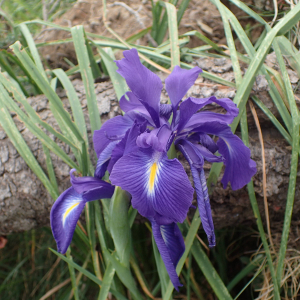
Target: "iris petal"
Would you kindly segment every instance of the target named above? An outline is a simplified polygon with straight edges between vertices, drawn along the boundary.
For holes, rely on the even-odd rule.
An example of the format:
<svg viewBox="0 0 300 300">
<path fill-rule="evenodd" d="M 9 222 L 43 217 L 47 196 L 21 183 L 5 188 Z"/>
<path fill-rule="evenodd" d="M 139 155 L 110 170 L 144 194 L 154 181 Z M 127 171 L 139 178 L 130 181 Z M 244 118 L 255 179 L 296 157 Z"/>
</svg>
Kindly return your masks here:
<svg viewBox="0 0 300 300">
<path fill-rule="evenodd" d="M 246 185 L 251 179 L 256 172 L 256 163 L 250 158 L 251 154 L 250 149 L 246 147 L 240 138 L 233 134 L 229 126 L 223 123 L 217 122 L 207 122 L 193 129 L 196 132 L 202 132 L 219 136 L 220 138 L 217 143 L 217 145 L 219 148 L 219 152 L 225 159 L 224 163 L 226 167 L 225 168 L 224 175 L 221 182 L 222 182 L 225 188 L 229 181 L 233 190 L 239 189 Z"/>
<path fill-rule="evenodd" d="M 124 57 L 122 60 L 116 61 L 116 63 L 119 69 L 116 71 L 123 77 L 124 77 L 129 87 L 138 100 L 143 101 L 142 102 L 151 115 L 156 126 L 159 127 L 159 123 L 156 122 L 159 120 L 159 105 L 161 92 L 162 88 L 162 84 L 160 78 L 156 74 L 152 72 L 144 66 L 142 64 L 140 61 L 137 50 L 133 48 L 134 49 L 128 50 L 123 52 Z"/>
<path fill-rule="evenodd" d="M 71 182 L 74 185 L 62 193 L 55 202 L 51 209 L 50 218 L 52 232 L 57 244 L 58 252 L 65 253 L 71 242 L 77 222 L 84 207 L 86 202 L 104 198 L 111 198 L 114 192 L 114 186 L 108 183 L 93 177 L 79 177 L 77 178 L 72 174 L 75 170 L 71 170 Z"/>
<path fill-rule="evenodd" d="M 124 116 L 117 116 L 113 118 L 106 121 L 102 126 L 100 130 L 95 130 L 93 136 L 94 148 L 98 158 L 102 152 L 107 148 L 110 143 L 115 141 L 117 140 L 121 140 L 122 138 L 125 134 L 127 130 L 131 128 L 134 122 L 130 116 L 126 115 Z"/>
<path fill-rule="evenodd" d="M 136 122 L 131 128 L 131 129 L 127 131 L 124 137 L 115 147 L 112 153 L 110 163 L 109 161 L 108 170 L 111 173 L 113 167 L 116 162 L 123 156 L 133 151 L 139 150 L 136 148 L 138 148 L 136 142 L 137 138 L 140 133 L 145 131 L 146 128 L 145 123 L 139 126 Z"/>
<path fill-rule="evenodd" d="M 105 149 L 101 152 L 98 158 L 95 171 L 94 174 L 94 176 L 100 179 L 104 176 L 111 157 L 113 151 L 116 146 L 119 142 L 119 140 L 115 141 L 113 141 L 109 143 Z"/>
<path fill-rule="evenodd" d="M 75 229 L 77 222 L 84 207 L 86 202 L 83 199 L 81 194 L 77 193 L 73 187 L 71 187 L 61 194 L 54 204 L 51 210 L 50 217 L 51 226 L 53 234 L 57 244 L 57 248 L 60 253 L 66 253 L 67 249 L 71 242 Z"/>
<path fill-rule="evenodd" d="M 196 80 L 198 76 L 202 71 L 199 67 L 193 67 L 195 68 L 189 70 L 180 68 L 179 66 L 175 66 L 171 74 L 165 79 L 166 90 L 170 98 L 171 104 L 172 102 L 173 109 L 177 109 L 177 105 L 194 83 Z"/>
<path fill-rule="evenodd" d="M 196 153 L 194 147 L 189 143 L 184 143 L 184 145 L 180 144 L 178 146 L 181 151 L 189 163 L 191 168 L 192 175 L 197 196 L 197 202 L 200 216 L 203 228 L 208 238 L 209 246 L 214 247 L 216 242 L 215 239 L 214 227 L 213 222 L 208 192 L 203 168 L 199 168 L 195 167 L 194 158 Z"/>
<path fill-rule="evenodd" d="M 141 149 L 137 152 L 131 153 L 119 159 L 112 169 L 110 179 L 113 184 L 119 186 L 123 189 L 128 191 L 132 196 L 132 206 L 138 210 L 140 214 L 146 217 L 154 217 L 157 213 L 170 219 L 174 222 L 183 222 L 193 199 L 193 189 L 189 181 L 188 177 L 178 159 L 168 160 L 166 153 L 157 152 L 150 149 Z"/>
<path fill-rule="evenodd" d="M 185 247 L 182 235 L 176 223 L 172 223 L 167 225 L 160 225 L 156 223 L 156 222 L 152 220 L 152 229 L 154 238 L 170 278 L 176 290 L 183 285 L 179 281 L 178 276 L 176 272 L 176 266 L 179 260 L 184 253 Z"/>
<path fill-rule="evenodd" d="M 212 96 L 212 97 L 200 99 L 190 97 L 184 101 L 180 106 L 180 118 L 179 123 L 177 129 L 179 133 L 184 127 L 188 127 L 195 126 L 196 122 L 202 123 L 204 122 L 203 118 L 205 117 L 205 114 L 208 114 L 207 119 L 208 120 L 212 121 L 212 117 L 219 118 L 220 121 L 224 121 L 229 125 L 238 114 L 239 110 L 236 105 L 231 99 L 226 98 L 220 99 L 215 98 L 217 97 Z M 221 106 L 227 110 L 227 112 L 225 115 L 216 113 L 208 112 L 203 112 L 195 113 L 200 109 L 209 104 L 214 102 Z"/>
</svg>

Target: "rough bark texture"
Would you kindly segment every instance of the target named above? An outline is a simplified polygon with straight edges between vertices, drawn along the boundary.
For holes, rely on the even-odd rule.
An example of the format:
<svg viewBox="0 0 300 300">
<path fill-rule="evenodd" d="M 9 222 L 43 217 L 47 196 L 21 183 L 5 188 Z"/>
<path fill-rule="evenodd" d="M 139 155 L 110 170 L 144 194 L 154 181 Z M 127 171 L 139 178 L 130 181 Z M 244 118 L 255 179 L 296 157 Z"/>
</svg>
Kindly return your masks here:
<svg viewBox="0 0 300 300">
<path fill-rule="evenodd" d="M 49 225 L 49 214 L 53 201 L 43 186 L 21 158 L 0 126 L 0 235 L 28 230 L 40 226 Z M 263 131 L 265 149 L 267 180 L 267 191 L 271 221 L 282 221 L 285 206 L 289 176 L 291 152 L 291 148 L 259 109 L 257 110 Z M 211 203 L 215 227 L 220 228 L 240 224 L 249 225 L 255 223 L 246 188 L 234 192 L 228 187 L 224 190 L 220 183 L 212 190 Z M 113 87 L 109 81 L 95 84 L 99 110 L 101 114 L 102 122 L 120 113 Z M 257 163 L 258 171 L 254 178 L 255 189 L 261 212 L 264 212 L 263 203 L 261 150 L 258 135 L 251 113 L 248 112 L 249 130 L 252 157 Z M 218 85 L 200 77 L 191 89 L 188 94 L 197 97 L 207 97 L 213 94 L 220 98 L 225 97 L 233 98 L 236 90 Z M 204 58 L 195 62 L 202 68 L 219 75 L 228 80 L 233 80 L 232 67 L 230 61 L 223 59 L 212 59 Z M 18 119 L 14 116 L 15 121 L 25 140 L 42 167 L 46 171 L 44 155 L 41 144 Z M 48 106 L 48 100 L 42 95 L 35 97 L 28 98 L 28 100 L 38 113 L 42 119 L 58 129 L 54 119 Z M 59 185 L 60 192 L 70 186 L 69 179 L 69 167 L 52 153 L 53 164 Z M 269 108 L 278 118 L 278 113 L 267 92 L 268 87 L 264 78 L 260 76 L 256 82 L 253 91 Z M 82 82 L 79 79 L 72 81 L 80 99 L 87 119 L 88 120 L 85 94 Z M 300 202 L 298 201 L 300 190 L 300 185 L 297 183 L 296 190 L 294 214 L 300 212 Z M 58 93 L 67 109 L 70 110 L 65 91 L 61 90 Z M 72 156 L 69 147 L 57 141 L 64 151 Z M 206 163 L 205 168 L 208 177 L 210 165 Z M 167 101 L 167 96 L 164 90 L 162 101 Z M 213 106 L 209 108 L 219 112 L 219 107 Z M 181 159 L 188 173 L 188 164 Z M 268 63 L 272 62 L 272 57 L 270 57 Z"/>
</svg>

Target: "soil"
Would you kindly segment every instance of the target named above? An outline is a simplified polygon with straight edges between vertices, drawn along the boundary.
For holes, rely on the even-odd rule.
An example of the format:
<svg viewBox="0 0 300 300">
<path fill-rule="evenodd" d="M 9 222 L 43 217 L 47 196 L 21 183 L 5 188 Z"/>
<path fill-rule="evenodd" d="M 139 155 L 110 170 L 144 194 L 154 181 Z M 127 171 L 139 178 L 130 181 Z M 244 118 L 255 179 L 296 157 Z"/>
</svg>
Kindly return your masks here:
<svg viewBox="0 0 300 300">
<path fill-rule="evenodd" d="M 152 25 L 151 1 L 147 0 L 126 0 L 119 2 L 107 0 L 107 17 L 108 25 L 119 35 L 125 39 L 137 33 L 141 30 Z M 191 0 L 184 14 L 179 27 L 179 35 L 189 31 L 196 30 L 203 34 L 218 44 L 226 44 L 226 39 L 224 33 L 223 26 L 220 14 L 216 7 L 208 0 Z M 112 37 L 111 33 L 105 27 L 103 21 L 103 9 L 101 0 L 89 0 L 85 1 L 79 1 L 67 12 L 53 22 L 59 25 L 67 27 L 71 27 L 77 25 L 83 25 L 86 31 L 92 33 L 107 37 Z M 61 67 L 65 69 L 70 67 L 65 58 L 76 64 L 76 56 L 72 42 L 53 46 L 47 46 L 40 49 L 41 55 L 47 60 L 47 64 L 52 68 Z M 35 37 L 36 42 L 43 42 L 71 38 L 71 33 L 67 31 L 48 28 Z M 254 22 L 248 19 L 241 18 L 246 14 L 228 2 L 227 4 L 234 13 L 241 21 L 243 26 L 253 26 Z M 195 47 L 203 45 L 203 42 L 197 38 L 191 37 L 188 47 Z M 249 32 L 249 34 L 254 41 L 258 38 L 262 30 L 261 26 Z M 148 37 L 144 37 L 137 41 L 137 43 L 143 45 L 149 44 Z"/>
</svg>

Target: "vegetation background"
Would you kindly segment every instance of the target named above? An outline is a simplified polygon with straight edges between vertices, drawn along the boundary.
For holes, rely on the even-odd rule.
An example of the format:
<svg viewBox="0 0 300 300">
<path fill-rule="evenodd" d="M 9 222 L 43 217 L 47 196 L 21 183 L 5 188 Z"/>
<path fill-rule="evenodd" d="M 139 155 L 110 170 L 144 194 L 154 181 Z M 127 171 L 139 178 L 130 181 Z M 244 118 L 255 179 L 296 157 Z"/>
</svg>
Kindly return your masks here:
<svg viewBox="0 0 300 300">
<path fill-rule="evenodd" d="M 70 79 L 80 76 L 83 80 L 89 106 L 95 105 L 94 81 L 111 79 L 118 98 L 125 92 L 125 83 L 116 75 L 113 60 L 121 55 L 121 50 L 136 47 L 147 67 L 167 73 L 169 69 L 178 64 L 186 68 L 193 67 L 192 62 L 199 57 L 222 58 L 230 59 L 235 80 L 231 82 L 209 72 L 204 72 L 203 77 L 221 85 L 236 88 L 234 100 L 240 109 L 240 114 L 233 123 L 232 130 L 238 129 L 245 143 L 249 144 L 247 118 L 244 107 L 249 103 L 257 128 L 261 132 L 258 119 L 254 116 L 259 108 L 291 147 L 291 163 L 288 188 L 284 205 L 286 213 L 276 228 L 268 216 L 265 171 L 262 178 L 264 191 L 265 217 L 263 222 L 258 207 L 252 181 L 247 188 L 256 223 L 249 227 L 224 228 L 217 231 L 218 246 L 212 250 L 207 249 L 197 214 L 180 226 L 186 241 L 186 251 L 176 268 L 184 287 L 175 293 L 154 244 L 152 252 L 151 230 L 147 224 L 135 221 L 136 211 L 130 209 L 128 215 L 120 215 L 121 201 L 116 197 L 109 201 L 104 199 L 86 208 L 86 221 L 77 228 L 70 252 L 65 257 L 57 253 L 55 244 L 49 226 L 0 237 L 0 297 L 4 299 L 236 299 L 299 299 L 299 280 L 300 264 L 297 237 L 289 238 L 295 194 L 299 151 L 299 112 L 294 94 L 298 89 L 297 83 L 292 85 L 287 69 L 292 69 L 300 78 L 299 41 L 300 4 L 286 1 L 263 2 L 259 1 L 249 3 L 233 0 L 229 2 L 211 1 L 131 1 L 123 2 L 89 1 L 89 19 L 84 13 L 85 1 L 57 0 L 21 0 L 13 1 L 1 0 L 0 5 L 1 24 L 0 81 L 0 123 L 20 154 L 54 199 L 59 195 L 59 187 L 52 164 L 50 152 L 58 156 L 67 164 L 85 174 L 92 173 L 91 159 L 88 153 L 89 146 L 86 127 L 96 128 L 101 123 L 99 115 L 90 115 L 87 126 L 77 98 L 69 96 L 73 118 L 64 108 L 55 92 L 57 87 L 62 86 L 73 96 L 74 92 Z M 37 120 L 35 112 L 26 103 L 26 97 L 45 93 L 51 104 L 51 110 L 61 131 L 55 137 L 70 145 L 75 161 L 66 156 L 58 145 L 49 140 L 49 132 L 55 134 L 49 126 Z M 10 112 L 14 112 L 29 130 L 42 141 L 48 169 L 43 170 L 15 126 Z M 250 93 L 257 74 L 265 76 L 269 86 L 269 94 L 279 113 L 275 117 L 262 100 Z M 124 243 L 124 236 L 115 235 L 111 221 L 116 214 L 120 217 L 131 236 L 127 242 L 131 245 L 128 261 L 119 261 L 118 244 Z M 221 165 L 213 165 L 207 182 L 215 183 L 221 171 Z M 278 68 L 272 68 L 263 63 L 269 53 L 275 54 Z M 262 146 L 262 164 L 264 169 L 264 150 Z"/>
</svg>

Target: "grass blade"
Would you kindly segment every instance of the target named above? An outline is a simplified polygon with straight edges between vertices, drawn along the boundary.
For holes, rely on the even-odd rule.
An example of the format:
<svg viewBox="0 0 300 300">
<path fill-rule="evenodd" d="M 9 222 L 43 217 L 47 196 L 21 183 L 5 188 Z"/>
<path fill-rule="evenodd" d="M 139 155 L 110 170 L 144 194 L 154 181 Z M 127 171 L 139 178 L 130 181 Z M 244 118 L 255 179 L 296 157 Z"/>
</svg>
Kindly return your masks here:
<svg viewBox="0 0 300 300">
<path fill-rule="evenodd" d="M 68 264 L 69 270 L 70 275 L 72 284 L 72 289 L 74 296 L 75 300 L 79 300 L 78 288 L 76 282 L 74 267 L 70 264 Z M 70 247 L 69 247 L 66 254 L 67 258 L 71 261 L 73 261 L 73 259 L 71 255 L 71 252 Z"/>
<path fill-rule="evenodd" d="M 293 123 L 292 134 L 292 152 L 291 165 L 287 198 L 285 215 L 280 247 L 277 268 L 277 277 L 278 285 L 281 286 L 281 281 L 288 240 L 293 209 L 295 193 L 297 174 L 298 166 L 299 144 L 299 111 L 295 101 L 295 99 L 293 91 L 285 65 L 285 63 L 280 50 L 276 38 L 274 44 L 274 48 L 276 55 L 280 68 L 282 75 L 291 111 L 292 119 Z"/>
<path fill-rule="evenodd" d="M 40 124 L 51 133 L 58 137 L 64 142 L 72 147 L 76 147 L 69 140 L 65 139 L 62 135 L 57 132 L 47 123 L 42 121 L 35 111 L 29 104 L 23 94 L 13 82 L 6 79 L 4 75 L 0 72 L 0 81 L 6 88 L 9 92 L 13 93 L 15 99 L 22 104 L 23 104 L 26 111 L 30 118 L 29 119 L 26 115 L 11 98 L 3 88 L 2 91 L 2 96 L 6 99 L 5 103 L 8 108 L 12 111 L 16 112 L 22 121 L 31 132 L 43 142 L 47 145 L 47 147 L 59 157 L 66 163 L 73 168 L 78 168 L 75 162 L 54 142 L 50 137 L 46 135 L 44 131 L 39 128 L 36 124 Z"/>
<path fill-rule="evenodd" d="M 98 109 L 95 91 L 94 86 L 94 81 L 89 59 L 88 53 L 86 45 L 86 40 L 84 36 L 84 31 L 83 26 L 76 26 L 71 29 L 72 35 L 75 49 L 83 81 L 85 88 L 87 100 L 89 116 L 92 131 L 92 135 L 95 130 L 100 130 L 101 124 L 100 115 Z"/>
<path fill-rule="evenodd" d="M 52 185 L 39 164 L 29 148 L 25 142 L 23 138 L 12 119 L 3 101 L 4 98 L 1 95 L 0 100 L 0 123 L 3 128 L 10 139 L 10 140 L 21 156 L 30 168 L 35 174 L 43 184 L 53 199 L 56 199 L 56 194 L 52 186 Z M 1 88 L 0 91 L 1 94 Z"/>
<path fill-rule="evenodd" d="M 45 158 L 48 174 L 48 176 L 55 192 L 57 195 L 58 198 L 59 192 L 58 186 L 55 173 L 53 166 L 52 161 L 48 147 L 46 147 L 43 143 L 42 145 L 45 156 Z"/>
<path fill-rule="evenodd" d="M 279 287 L 276 280 L 275 268 L 274 267 L 272 258 L 271 254 L 266 235 L 264 229 L 259 209 L 255 193 L 253 182 L 252 178 L 251 181 L 247 184 L 248 192 L 252 208 L 260 235 L 266 255 L 270 271 L 274 286 L 274 299 L 276 300 L 280 300 L 280 296 Z M 240 124 L 241 126 L 242 135 L 242 139 L 246 146 L 249 147 L 249 138 L 248 133 L 247 116 L 245 110 L 244 110 Z"/>
<path fill-rule="evenodd" d="M 21 50 L 21 43 L 17 42 L 11 46 L 11 47 L 16 55 L 27 70 L 28 72 L 41 90 L 53 105 L 60 115 L 66 124 L 70 129 L 79 141 L 83 141 L 81 136 L 71 119 L 68 113 L 64 109 L 62 105 L 61 100 L 52 88 L 47 80 L 42 76 L 41 77 L 39 71 L 32 61 L 28 55 L 25 50 Z"/>
<path fill-rule="evenodd" d="M 19 25 L 19 27 L 22 33 L 25 38 L 29 48 L 32 56 L 39 71 L 46 80 L 48 80 L 47 76 L 44 69 L 42 62 L 34 41 L 30 32 L 26 24 L 23 23 Z"/>
<path fill-rule="evenodd" d="M 118 275 L 118 276 L 122 282 L 128 289 L 132 295 L 132 296 L 135 300 L 139 300 L 143 298 L 142 297 L 139 292 L 137 288 L 129 267 L 128 268 L 119 262 L 114 252 L 111 256 L 109 253 L 107 254 L 112 264 Z M 106 252 L 108 250 L 104 249 L 105 253 Z"/>
<path fill-rule="evenodd" d="M 207 280 L 218 298 L 224 300 L 232 300 L 232 298 L 228 291 L 223 282 L 220 278 L 218 274 L 212 265 L 210 261 L 203 250 L 198 240 L 195 240 L 192 246 L 191 250 L 194 257 L 199 267 L 202 271 Z"/>
<path fill-rule="evenodd" d="M 77 126 L 81 134 L 85 141 L 87 141 L 87 131 L 84 116 L 82 109 L 81 104 L 78 97 L 73 85 L 68 77 L 65 72 L 61 69 L 56 69 L 52 71 L 57 77 L 62 84 L 67 94 L 71 107 L 75 123 Z"/>
<path fill-rule="evenodd" d="M 102 286 L 102 281 L 82 267 L 77 264 L 73 261 L 69 259 L 63 255 L 59 253 L 53 249 L 50 248 L 50 252 L 51 251 L 56 255 L 62 259 L 64 261 L 69 264 L 80 272 L 88 278 L 94 282 L 98 285 Z M 114 289 L 110 288 L 110 291 L 113 295 L 122 300 L 128 300 L 128 299 Z"/>
<path fill-rule="evenodd" d="M 168 16 L 169 37 L 171 42 L 171 69 L 172 69 L 176 66 L 180 66 L 180 55 L 178 37 L 177 16 L 176 9 L 174 5 L 170 3 L 165 2 L 165 5 Z"/>
</svg>

